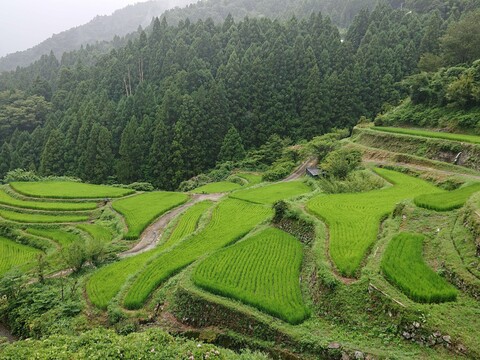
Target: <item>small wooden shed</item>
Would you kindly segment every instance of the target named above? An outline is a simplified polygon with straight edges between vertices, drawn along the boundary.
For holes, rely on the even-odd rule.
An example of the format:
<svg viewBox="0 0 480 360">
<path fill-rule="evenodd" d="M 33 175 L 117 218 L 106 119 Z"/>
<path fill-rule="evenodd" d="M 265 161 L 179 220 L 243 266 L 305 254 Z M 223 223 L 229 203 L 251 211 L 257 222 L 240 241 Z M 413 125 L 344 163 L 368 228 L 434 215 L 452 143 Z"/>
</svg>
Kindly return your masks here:
<svg viewBox="0 0 480 360">
<path fill-rule="evenodd" d="M 316 178 L 320 177 L 322 174 L 321 170 L 320 170 L 316 167 L 307 167 L 306 170 L 306 174 L 311 177 Z"/>
</svg>

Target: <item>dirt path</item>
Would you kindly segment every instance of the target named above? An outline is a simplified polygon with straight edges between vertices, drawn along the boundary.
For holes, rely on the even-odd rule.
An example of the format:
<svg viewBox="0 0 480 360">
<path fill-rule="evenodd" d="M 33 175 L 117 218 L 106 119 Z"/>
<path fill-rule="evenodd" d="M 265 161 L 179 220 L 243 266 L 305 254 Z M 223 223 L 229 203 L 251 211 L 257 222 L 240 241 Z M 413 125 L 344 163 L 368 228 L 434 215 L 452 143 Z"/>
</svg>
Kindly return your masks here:
<svg viewBox="0 0 480 360">
<path fill-rule="evenodd" d="M 318 160 L 315 158 L 309 158 L 309 159 L 299 166 L 293 173 L 283 180 L 284 182 L 296 180 L 304 176 L 308 167 L 314 167 L 318 164 Z"/>
<path fill-rule="evenodd" d="M 163 234 L 166 227 L 173 219 L 190 207 L 199 202 L 206 200 L 217 201 L 227 194 L 223 193 L 218 193 L 216 194 L 198 194 L 192 195 L 192 199 L 188 202 L 181 206 L 176 208 L 160 217 L 160 218 L 148 227 L 142 234 L 139 242 L 131 249 L 120 254 L 119 255 L 120 258 L 124 258 L 140 254 L 156 247 Z"/>
</svg>

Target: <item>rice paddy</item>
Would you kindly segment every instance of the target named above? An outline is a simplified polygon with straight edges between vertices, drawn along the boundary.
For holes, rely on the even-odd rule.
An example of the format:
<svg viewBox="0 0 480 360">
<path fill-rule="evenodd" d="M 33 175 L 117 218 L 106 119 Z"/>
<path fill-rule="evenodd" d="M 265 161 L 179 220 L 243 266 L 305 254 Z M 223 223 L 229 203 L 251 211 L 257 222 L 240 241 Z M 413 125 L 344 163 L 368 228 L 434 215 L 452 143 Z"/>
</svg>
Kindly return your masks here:
<svg viewBox="0 0 480 360">
<path fill-rule="evenodd" d="M 371 129 L 373 130 L 385 132 L 401 134 L 417 136 L 425 137 L 442 139 L 455 141 L 466 142 L 476 144 L 480 144 L 480 136 L 475 135 L 459 134 L 443 132 L 404 128 L 388 127 L 372 127 Z"/>
<path fill-rule="evenodd" d="M 193 193 L 202 194 L 206 194 L 221 193 L 230 192 L 241 188 L 242 186 L 238 184 L 226 181 L 222 181 L 224 182 L 220 182 L 210 183 L 205 185 L 197 188 L 191 191 Z"/>
<path fill-rule="evenodd" d="M 66 223 L 83 222 L 89 219 L 89 215 L 77 215 L 71 214 L 67 215 L 51 214 L 33 213 L 19 212 L 2 209 L 0 209 L 0 217 L 11 221 L 23 223 Z"/>
<path fill-rule="evenodd" d="M 38 253 L 40 255 L 40 251 L 31 247 L 20 244 L 6 238 L 0 236 L 0 276 L 2 276 L 6 273 L 14 268 L 18 268 L 23 270 L 27 267 L 29 263 L 33 263 Z"/>
<path fill-rule="evenodd" d="M 460 188 L 449 192 L 421 195 L 415 198 L 414 201 L 417 206 L 425 208 L 430 210 L 441 211 L 448 211 L 460 208 L 465 204 L 469 197 L 475 193 L 480 191 L 480 183 L 476 183 L 471 185 Z"/>
<path fill-rule="evenodd" d="M 311 192 L 311 188 L 301 181 L 292 181 L 290 182 L 282 182 L 270 185 L 238 191 L 231 195 L 230 197 L 255 203 L 262 204 L 272 204 L 279 200 L 287 199 L 299 196 Z"/>
</svg>

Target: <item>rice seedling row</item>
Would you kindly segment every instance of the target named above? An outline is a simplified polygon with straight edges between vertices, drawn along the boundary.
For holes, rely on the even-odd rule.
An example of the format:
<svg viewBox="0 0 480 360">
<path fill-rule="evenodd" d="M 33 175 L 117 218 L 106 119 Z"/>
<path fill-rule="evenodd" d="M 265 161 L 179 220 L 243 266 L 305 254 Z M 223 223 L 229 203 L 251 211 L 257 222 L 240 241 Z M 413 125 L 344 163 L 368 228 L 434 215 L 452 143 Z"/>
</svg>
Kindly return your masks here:
<svg viewBox="0 0 480 360">
<path fill-rule="evenodd" d="M 33 264 L 33 262 L 40 251 L 31 247 L 20 244 L 6 238 L 0 236 L 0 252 L 1 256 L 0 267 L 0 276 L 2 276 L 13 268 L 17 267 L 23 270 L 28 269 L 29 264 Z"/>
<path fill-rule="evenodd" d="M 8 194 L 4 189 L 0 188 L 0 204 L 3 204 L 9 206 L 27 209 L 39 210 L 56 211 L 79 211 L 92 210 L 98 207 L 96 203 L 88 202 L 55 202 L 33 201 L 22 200 L 14 197 Z"/>
<path fill-rule="evenodd" d="M 415 301 L 425 303 L 437 303 L 456 300 L 457 290 L 443 278 L 432 270 L 423 260 L 423 244 L 425 237 L 420 234 L 401 233 L 396 236 L 390 241 L 382 259 L 381 268 L 386 278 L 391 282 L 398 287 L 409 297 Z"/>
<path fill-rule="evenodd" d="M 138 309 L 144 304 L 152 292 L 164 281 L 174 274 L 204 255 L 233 243 L 245 235 L 257 225 L 272 216 L 272 211 L 269 207 L 233 199 L 227 199 L 219 204 L 213 212 L 211 221 L 202 231 L 195 235 L 186 239 L 167 252 L 162 253 L 148 264 L 137 276 L 128 291 L 124 300 L 124 306 L 129 309 Z"/>
<path fill-rule="evenodd" d="M 326 195 L 320 195 L 315 197 L 307 203 L 307 209 L 326 222 L 329 228 L 329 250 L 330 256 L 340 273 L 345 276 L 353 277 L 370 248 L 376 240 L 379 226 L 382 219 L 393 211 L 395 204 L 403 200 L 413 198 L 418 195 L 443 191 L 425 181 L 397 172 L 385 169 L 374 169 L 378 174 L 394 185 L 388 188 L 362 193 Z"/>
<path fill-rule="evenodd" d="M 145 266 L 145 263 L 167 249 L 175 245 L 187 236 L 191 235 L 197 229 L 198 223 L 200 218 L 208 208 L 212 206 L 211 201 L 204 201 L 194 205 L 188 209 L 182 214 L 178 223 L 167 241 L 162 243 L 154 249 L 148 252 L 139 255 L 124 259 L 106 266 L 98 270 L 87 282 L 87 293 L 92 303 L 96 306 L 102 309 L 106 309 L 111 300 L 116 296 L 129 278 Z"/>
<path fill-rule="evenodd" d="M 309 315 L 303 301 L 299 281 L 300 271 L 303 255 L 302 246 L 298 240 L 283 231 L 273 228 L 269 228 L 252 237 L 214 254 L 199 264 L 192 276 L 195 284 L 215 294 L 233 298 L 255 307 L 292 324 L 299 324 Z"/>
<path fill-rule="evenodd" d="M 469 197 L 475 193 L 480 191 L 480 183 L 476 183 L 471 185 L 460 188 L 449 192 L 441 193 L 429 194 L 417 196 L 414 201 L 417 206 L 425 208 L 430 210 L 441 211 L 448 211 L 460 208 L 465 204 Z"/>
<path fill-rule="evenodd" d="M 184 194 L 171 192 L 152 192 L 138 195 L 127 198 L 114 201 L 112 205 L 114 209 L 124 216 L 126 222 L 128 227 L 128 231 L 124 238 L 128 239 L 137 239 L 146 228 L 150 224 L 157 218 L 169 210 L 182 204 L 188 200 L 188 196 Z"/>
<path fill-rule="evenodd" d="M 191 191 L 192 193 L 201 194 L 208 194 L 219 193 L 230 192 L 234 190 L 240 189 L 242 186 L 238 184 L 226 181 L 222 182 L 220 182 L 210 183 L 203 186 L 197 188 Z"/>
<path fill-rule="evenodd" d="M 480 144 L 480 136 L 463 134 L 447 133 L 443 132 L 439 132 L 424 130 L 410 129 L 406 128 L 384 127 L 373 127 L 370 129 L 374 130 L 384 132 L 401 134 L 425 137 L 442 139 L 454 141 L 466 142 L 476 144 Z"/>
<path fill-rule="evenodd" d="M 76 227 L 83 231 L 84 231 L 90 235 L 93 239 L 101 241 L 103 243 L 107 243 L 111 241 L 112 239 L 112 233 L 109 229 L 97 224 L 81 224 Z"/>
<path fill-rule="evenodd" d="M 92 199 L 115 198 L 122 197 L 134 193 L 134 191 L 130 189 L 121 188 L 102 185 L 96 185 L 77 182 L 53 181 L 45 181 L 41 182 L 13 182 L 9 185 L 17 192 L 26 196 L 41 198 L 77 199 Z"/>
<path fill-rule="evenodd" d="M 27 233 L 32 235 L 41 237 L 52 240 L 58 244 L 63 247 L 67 247 L 75 242 L 82 241 L 82 239 L 79 235 L 65 230 L 59 229 L 53 229 L 31 228 L 27 228 L 26 231 Z"/>
<path fill-rule="evenodd" d="M 232 198 L 238 199 L 260 204 L 272 204 L 279 200 L 286 199 L 302 195 L 311 191 L 311 188 L 301 181 L 293 181 L 289 182 L 283 182 L 255 188 L 238 191 L 229 196 Z"/>
<path fill-rule="evenodd" d="M 57 215 L 53 214 L 51 215 L 36 213 L 17 212 L 8 210 L 0 209 L 0 217 L 11 221 L 23 223 L 66 223 L 83 222 L 88 220 L 90 216 L 84 215 Z"/>
</svg>

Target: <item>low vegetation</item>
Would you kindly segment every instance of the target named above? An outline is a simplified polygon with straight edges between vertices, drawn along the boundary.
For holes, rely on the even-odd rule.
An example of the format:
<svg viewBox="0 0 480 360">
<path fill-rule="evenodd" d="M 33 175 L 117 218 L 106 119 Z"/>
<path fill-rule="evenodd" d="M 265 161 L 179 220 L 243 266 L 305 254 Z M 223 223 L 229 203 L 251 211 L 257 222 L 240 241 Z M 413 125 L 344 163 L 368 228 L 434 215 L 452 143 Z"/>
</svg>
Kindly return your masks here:
<svg viewBox="0 0 480 360">
<path fill-rule="evenodd" d="M 415 198 L 414 201 L 416 205 L 427 209 L 439 211 L 448 211 L 460 208 L 465 204 L 469 197 L 475 193 L 480 191 L 480 183 L 474 183 L 474 184 L 457 189 L 449 192 L 421 195 Z"/>
<path fill-rule="evenodd" d="M 381 263 L 381 268 L 387 279 L 397 286 L 409 297 L 417 302 L 428 303 L 436 303 L 456 300 L 457 293 L 456 289 L 431 269 L 423 260 L 423 244 L 425 237 L 419 234 L 401 233 L 393 238 L 390 242 L 386 250 Z"/>
<path fill-rule="evenodd" d="M 9 184 L 14 190 L 23 195 L 28 196 L 42 198 L 84 199 L 115 198 L 125 196 L 134 193 L 134 190 L 101 185 L 96 185 L 77 182 L 49 181 L 43 181 L 39 182 L 13 182 Z"/>
<path fill-rule="evenodd" d="M 199 233 L 187 239 L 169 251 L 161 254 L 148 264 L 139 274 L 128 291 L 124 301 L 125 307 L 129 309 L 138 309 L 143 305 L 153 291 L 164 281 L 178 271 L 202 256 L 236 241 L 249 232 L 252 228 L 270 217 L 273 212 L 267 207 L 234 199 L 227 199 L 219 204 L 213 212 L 210 223 Z"/>
<path fill-rule="evenodd" d="M 394 185 L 389 188 L 354 194 L 318 195 L 307 203 L 308 210 L 326 221 L 329 228 L 329 253 L 340 273 L 346 276 L 354 276 L 366 254 L 376 239 L 380 223 L 383 218 L 393 211 L 395 204 L 402 200 L 409 199 L 421 194 L 439 192 L 440 190 L 425 181 L 394 171 L 383 169 L 378 169 L 374 171 Z"/>
<path fill-rule="evenodd" d="M 233 298 L 258 308 L 270 314 L 293 324 L 297 324 L 303 321 L 309 313 L 303 302 L 299 281 L 300 271 L 303 255 L 303 249 L 299 241 L 292 236 L 278 229 L 270 228 L 259 233 L 252 237 L 233 246 L 214 254 L 201 263 L 196 269 L 193 276 L 194 283 L 199 286 L 216 294 Z"/>
<path fill-rule="evenodd" d="M 28 267 L 28 263 L 33 265 L 37 255 L 41 252 L 38 250 L 18 243 L 0 236 L 0 252 L 1 256 L 0 267 L 0 276 L 2 276 L 13 268 L 20 268 L 24 270 Z"/>
<path fill-rule="evenodd" d="M 272 204 L 279 200 L 291 198 L 305 194 L 312 191 L 310 187 L 301 181 L 293 181 L 289 182 L 285 182 L 238 191 L 229 196 L 232 198 L 238 199 L 260 204 Z"/>
<path fill-rule="evenodd" d="M 383 127 L 377 126 L 371 128 L 374 130 L 393 133 L 410 135 L 417 136 L 450 140 L 454 141 L 467 142 L 476 144 L 480 144 L 480 136 L 463 134 L 458 134 L 445 132 L 431 131 L 416 129 L 403 128 L 393 127 Z"/>
<path fill-rule="evenodd" d="M 112 205 L 114 209 L 124 216 L 128 227 L 128 231 L 124 238 L 128 239 L 137 239 L 149 224 L 150 224 L 157 218 L 169 210 L 180 205 L 188 200 L 188 196 L 180 193 L 166 192 L 154 192 L 150 193 L 146 193 L 114 201 Z"/>
</svg>

